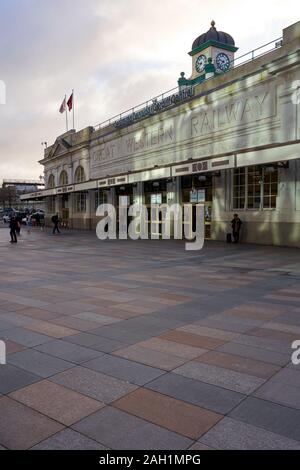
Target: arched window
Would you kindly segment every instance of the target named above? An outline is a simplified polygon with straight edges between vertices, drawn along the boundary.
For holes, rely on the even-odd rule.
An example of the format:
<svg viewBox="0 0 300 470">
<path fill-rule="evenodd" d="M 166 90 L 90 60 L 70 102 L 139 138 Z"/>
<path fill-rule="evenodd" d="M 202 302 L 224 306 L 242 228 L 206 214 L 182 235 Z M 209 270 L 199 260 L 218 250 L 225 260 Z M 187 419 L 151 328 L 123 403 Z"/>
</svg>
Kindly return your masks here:
<svg viewBox="0 0 300 470">
<path fill-rule="evenodd" d="M 59 182 L 60 186 L 63 186 L 68 184 L 68 176 L 66 171 L 64 169 L 60 174 Z"/>
<path fill-rule="evenodd" d="M 53 173 L 52 175 L 51 173 L 48 179 L 48 188 L 54 188 L 55 184 L 55 181 Z"/>
<path fill-rule="evenodd" d="M 86 180 L 85 175 L 85 174 L 84 170 L 82 166 L 78 166 L 75 172 L 75 183 L 80 183 Z"/>
</svg>

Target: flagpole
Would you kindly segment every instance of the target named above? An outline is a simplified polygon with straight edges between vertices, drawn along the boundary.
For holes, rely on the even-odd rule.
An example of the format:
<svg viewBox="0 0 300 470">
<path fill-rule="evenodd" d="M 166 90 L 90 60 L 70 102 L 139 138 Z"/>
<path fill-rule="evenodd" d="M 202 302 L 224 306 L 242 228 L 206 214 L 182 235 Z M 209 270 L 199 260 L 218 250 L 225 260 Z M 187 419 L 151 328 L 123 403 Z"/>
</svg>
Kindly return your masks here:
<svg viewBox="0 0 300 470">
<path fill-rule="evenodd" d="M 73 104 L 72 108 L 73 114 L 72 112 L 73 118 L 73 128 L 75 131 L 75 125 L 74 110 L 75 103 L 74 94 L 74 89 L 72 89 L 73 103 L 71 104 Z"/>
<path fill-rule="evenodd" d="M 66 129 L 68 133 L 68 120 L 67 111 L 66 98 L 66 94 L 65 96 L 65 106 L 66 120 Z"/>
</svg>

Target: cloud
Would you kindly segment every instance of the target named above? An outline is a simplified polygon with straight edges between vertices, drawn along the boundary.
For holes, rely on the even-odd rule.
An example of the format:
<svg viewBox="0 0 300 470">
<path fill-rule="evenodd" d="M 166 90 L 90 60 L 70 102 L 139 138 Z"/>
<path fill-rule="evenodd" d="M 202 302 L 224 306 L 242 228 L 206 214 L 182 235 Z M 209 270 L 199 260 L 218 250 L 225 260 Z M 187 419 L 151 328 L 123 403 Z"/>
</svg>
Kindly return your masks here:
<svg viewBox="0 0 300 470">
<path fill-rule="evenodd" d="M 187 54 L 195 37 L 208 29 L 212 19 L 216 20 L 216 27 L 231 34 L 240 48 L 238 54 L 248 51 L 281 35 L 281 29 L 296 21 L 297 5 L 296 1 L 286 0 L 283 7 L 280 1 L 252 1 L 245 17 L 245 3 L 234 0 L 223 1 L 217 0 L 212 4 L 203 1 L 167 0 L 58 0 L 0 0 L 0 24 L 2 40 L 0 47 L 1 66 L 0 79 L 6 83 L 7 95 L 7 105 L 0 105 L 0 177 L 37 178 L 43 170 L 37 162 L 42 156 L 41 141 L 53 142 L 56 136 L 65 131 L 65 118 L 57 112 L 64 95 L 75 89 L 76 128 L 94 125 L 177 85 L 179 74 L 183 69 L 188 76 L 191 71 L 191 59 Z"/>
</svg>

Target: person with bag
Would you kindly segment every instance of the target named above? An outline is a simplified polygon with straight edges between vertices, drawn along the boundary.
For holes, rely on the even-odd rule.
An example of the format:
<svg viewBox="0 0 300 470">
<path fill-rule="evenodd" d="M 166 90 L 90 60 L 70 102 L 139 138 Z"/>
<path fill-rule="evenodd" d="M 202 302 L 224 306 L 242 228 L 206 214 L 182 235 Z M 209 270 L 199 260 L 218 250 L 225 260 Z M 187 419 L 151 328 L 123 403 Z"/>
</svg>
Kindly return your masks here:
<svg viewBox="0 0 300 470">
<path fill-rule="evenodd" d="M 234 217 L 231 222 L 233 238 L 234 239 L 234 243 L 238 243 L 239 241 L 240 231 L 242 223 L 241 219 L 238 216 L 238 214 L 234 214 Z"/>
</svg>

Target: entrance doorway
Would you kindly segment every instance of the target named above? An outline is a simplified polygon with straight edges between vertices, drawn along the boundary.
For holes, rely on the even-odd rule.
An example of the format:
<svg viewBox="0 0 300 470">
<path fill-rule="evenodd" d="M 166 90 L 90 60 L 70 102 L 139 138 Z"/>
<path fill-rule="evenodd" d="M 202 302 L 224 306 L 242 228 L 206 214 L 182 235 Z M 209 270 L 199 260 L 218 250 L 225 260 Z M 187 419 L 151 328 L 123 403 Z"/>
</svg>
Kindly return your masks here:
<svg viewBox="0 0 300 470">
<path fill-rule="evenodd" d="M 204 203 L 204 207 L 205 239 L 210 239 L 211 237 L 212 192 L 212 175 L 207 173 L 205 174 L 200 174 L 181 176 L 182 203 L 188 203 L 192 204 L 193 217 L 192 218 L 192 230 L 195 231 L 196 229 L 196 203 Z"/>
<path fill-rule="evenodd" d="M 152 232 L 151 221 L 151 206 L 159 205 L 167 203 L 167 180 L 158 180 L 154 181 L 145 182 L 144 186 L 145 204 L 148 212 L 148 232 L 151 236 Z M 156 227 L 156 231 L 152 233 L 155 235 L 161 236 L 162 232 L 162 216 L 161 211 L 158 211 L 158 220 L 152 220 Z"/>
</svg>

